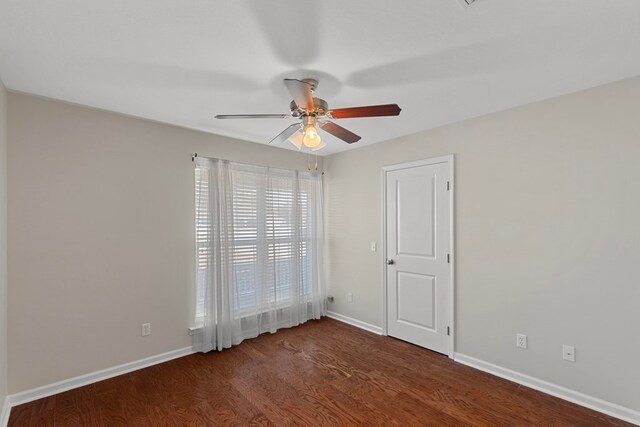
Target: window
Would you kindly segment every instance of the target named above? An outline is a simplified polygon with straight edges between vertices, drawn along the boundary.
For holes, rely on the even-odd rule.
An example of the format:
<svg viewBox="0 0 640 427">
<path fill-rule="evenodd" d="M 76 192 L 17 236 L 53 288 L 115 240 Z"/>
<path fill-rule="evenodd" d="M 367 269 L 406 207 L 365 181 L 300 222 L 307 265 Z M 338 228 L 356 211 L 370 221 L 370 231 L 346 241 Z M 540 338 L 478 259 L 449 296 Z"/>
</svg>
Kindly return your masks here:
<svg viewBox="0 0 640 427">
<path fill-rule="evenodd" d="M 316 220 L 318 179 L 307 173 L 229 163 L 228 174 L 223 174 L 220 179 L 228 181 L 226 187 L 228 194 L 224 196 L 212 192 L 220 192 L 218 183 L 209 182 L 215 174 L 209 174 L 207 165 L 197 164 L 195 169 L 196 207 L 197 294 L 196 317 L 205 316 L 206 306 L 207 285 L 212 266 L 219 259 L 221 263 L 229 266 L 232 277 L 232 300 L 234 311 L 238 313 L 254 313 L 258 310 L 288 307 L 294 299 L 296 304 L 311 302 L 313 295 L 314 271 L 313 259 L 317 232 Z M 220 196 L 224 197 L 224 203 L 218 203 Z M 224 233 L 229 239 L 218 238 Z M 220 252 L 216 258 L 215 251 Z"/>
</svg>

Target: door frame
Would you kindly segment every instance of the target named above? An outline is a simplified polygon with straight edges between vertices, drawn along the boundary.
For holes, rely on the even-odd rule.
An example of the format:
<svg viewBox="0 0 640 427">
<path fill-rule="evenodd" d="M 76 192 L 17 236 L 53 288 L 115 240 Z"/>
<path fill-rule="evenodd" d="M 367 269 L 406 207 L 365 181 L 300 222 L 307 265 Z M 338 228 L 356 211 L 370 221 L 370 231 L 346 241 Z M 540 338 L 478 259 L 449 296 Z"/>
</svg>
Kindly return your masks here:
<svg viewBox="0 0 640 427">
<path fill-rule="evenodd" d="M 450 170 L 449 206 L 450 208 L 450 231 L 449 235 L 450 253 L 451 254 L 449 267 L 450 271 L 449 292 L 450 297 L 449 306 L 449 315 L 448 324 L 450 325 L 449 346 L 448 358 L 454 359 L 455 331 L 455 263 L 456 259 L 455 252 L 455 213 L 454 209 L 455 191 L 455 181 L 454 154 L 432 158 L 385 166 L 382 167 L 382 213 L 383 218 L 382 225 L 382 297 L 382 334 L 388 336 L 388 324 L 387 279 L 386 261 L 387 257 L 387 220 L 386 207 L 387 191 L 387 176 L 389 172 L 404 169 L 442 163 L 448 163 Z"/>
</svg>

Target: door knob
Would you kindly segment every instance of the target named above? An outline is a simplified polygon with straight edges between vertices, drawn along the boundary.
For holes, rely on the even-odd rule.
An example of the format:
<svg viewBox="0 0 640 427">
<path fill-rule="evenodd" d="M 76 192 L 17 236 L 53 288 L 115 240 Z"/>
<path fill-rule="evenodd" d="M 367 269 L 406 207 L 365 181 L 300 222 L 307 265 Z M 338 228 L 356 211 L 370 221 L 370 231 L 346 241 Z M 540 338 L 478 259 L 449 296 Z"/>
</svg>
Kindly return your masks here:
<svg viewBox="0 0 640 427">
<path fill-rule="evenodd" d="M 386 263 L 389 265 L 390 265 L 394 264 L 394 260 L 392 259 L 387 259 Z"/>
</svg>

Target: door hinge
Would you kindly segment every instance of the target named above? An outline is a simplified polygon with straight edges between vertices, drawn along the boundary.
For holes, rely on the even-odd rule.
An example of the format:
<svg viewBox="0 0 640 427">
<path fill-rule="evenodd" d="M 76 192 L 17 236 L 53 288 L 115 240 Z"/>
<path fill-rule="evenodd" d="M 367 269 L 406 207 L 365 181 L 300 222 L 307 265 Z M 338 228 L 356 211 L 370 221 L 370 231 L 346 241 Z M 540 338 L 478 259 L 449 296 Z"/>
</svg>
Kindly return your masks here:
<svg viewBox="0 0 640 427">
<path fill-rule="evenodd" d="M 447 181 L 447 191 L 450 191 L 450 181 Z"/>
<path fill-rule="evenodd" d="M 450 263 L 450 255 L 448 252 L 447 257 L 447 263 Z"/>
<path fill-rule="evenodd" d="M 451 327 L 447 326 L 447 336 L 450 336 L 450 328 Z"/>
</svg>

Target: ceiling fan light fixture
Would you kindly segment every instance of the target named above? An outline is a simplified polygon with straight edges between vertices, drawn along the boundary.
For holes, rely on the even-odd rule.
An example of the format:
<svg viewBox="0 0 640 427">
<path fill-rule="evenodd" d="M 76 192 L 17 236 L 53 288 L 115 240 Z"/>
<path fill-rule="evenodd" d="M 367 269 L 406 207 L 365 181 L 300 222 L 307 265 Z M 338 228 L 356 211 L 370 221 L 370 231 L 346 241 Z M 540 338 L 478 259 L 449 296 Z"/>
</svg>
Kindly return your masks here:
<svg viewBox="0 0 640 427">
<path fill-rule="evenodd" d="M 304 120 L 303 142 L 306 147 L 313 148 L 319 146 L 322 142 L 317 130 L 315 126 L 315 117 L 305 117 Z"/>
<path fill-rule="evenodd" d="M 303 141 L 304 145 L 310 148 L 314 148 L 320 145 L 321 143 L 321 139 L 316 130 L 315 127 L 309 127 L 311 128 L 305 130 L 305 135 L 304 133 Z"/>
</svg>

